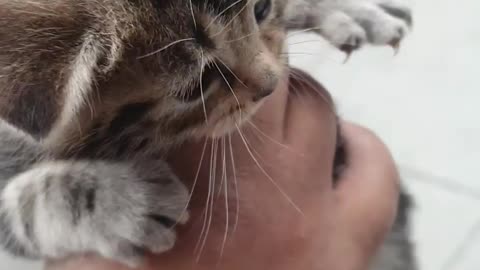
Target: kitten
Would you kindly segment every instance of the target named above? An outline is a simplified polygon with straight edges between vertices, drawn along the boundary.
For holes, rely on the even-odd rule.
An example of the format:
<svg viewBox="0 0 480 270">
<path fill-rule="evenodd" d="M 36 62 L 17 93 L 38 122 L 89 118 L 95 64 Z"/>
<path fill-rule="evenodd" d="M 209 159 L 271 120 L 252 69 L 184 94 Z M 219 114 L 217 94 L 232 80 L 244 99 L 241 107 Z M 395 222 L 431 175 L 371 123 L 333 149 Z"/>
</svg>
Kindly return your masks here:
<svg viewBox="0 0 480 270">
<path fill-rule="evenodd" d="M 417 259 L 415 255 L 415 248 L 410 239 L 411 233 L 411 209 L 412 199 L 405 188 L 402 186 L 397 209 L 397 215 L 393 226 L 390 232 L 387 236 L 381 248 L 373 260 L 370 270 L 414 270 L 418 269 L 417 263 Z"/>
<path fill-rule="evenodd" d="M 365 43 L 396 46 L 404 36 L 411 21 L 408 6 L 397 0 L 102 0 L 0 0 L 0 117 L 0 201 L 0 243 L 12 253 L 31 258 L 60 258 L 73 254 L 91 252 L 131 265 L 137 265 L 145 251 L 164 252 L 175 244 L 174 224 L 187 222 L 185 210 L 189 193 L 163 159 L 168 150 L 189 138 L 218 137 L 234 129 L 260 106 L 264 98 L 274 90 L 285 67 L 283 42 L 288 30 L 310 28 L 322 35 L 334 45 L 349 53 Z"/>
</svg>

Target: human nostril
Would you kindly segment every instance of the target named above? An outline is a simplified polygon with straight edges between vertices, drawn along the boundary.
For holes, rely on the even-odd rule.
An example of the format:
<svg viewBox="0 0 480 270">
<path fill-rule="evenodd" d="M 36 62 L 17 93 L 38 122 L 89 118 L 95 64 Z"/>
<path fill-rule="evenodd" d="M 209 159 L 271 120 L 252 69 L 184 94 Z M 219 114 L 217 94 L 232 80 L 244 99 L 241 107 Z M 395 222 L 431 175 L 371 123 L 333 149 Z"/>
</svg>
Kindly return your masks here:
<svg viewBox="0 0 480 270">
<path fill-rule="evenodd" d="M 262 89 L 254 95 L 253 99 L 253 102 L 257 102 L 270 95 L 273 93 L 273 88 L 265 88 L 263 89 Z"/>
</svg>

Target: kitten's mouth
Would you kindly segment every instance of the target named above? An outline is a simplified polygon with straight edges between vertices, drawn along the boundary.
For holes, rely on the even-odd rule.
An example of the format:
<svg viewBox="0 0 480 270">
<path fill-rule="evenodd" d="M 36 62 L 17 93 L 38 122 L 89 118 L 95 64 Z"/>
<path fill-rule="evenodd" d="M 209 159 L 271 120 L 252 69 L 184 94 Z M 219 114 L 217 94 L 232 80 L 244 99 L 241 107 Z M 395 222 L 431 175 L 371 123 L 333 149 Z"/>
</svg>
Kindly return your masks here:
<svg viewBox="0 0 480 270">
<path fill-rule="evenodd" d="M 186 103 L 193 102 L 202 102 L 206 120 L 203 128 L 203 136 L 214 138 L 222 137 L 234 131 L 242 125 L 256 110 L 262 104 L 261 99 L 246 98 L 249 100 L 245 102 L 244 94 L 238 91 L 236 82 L 239 80 L 233 72 L 225 65 L 212 62 L 205 66 L 201 76 L 191 89 L 174 96 Z M 212 91 L 226 91 L 227 95 L 232 95 L 223 104 L 219 104 L 220 110 L 218 107 L 213 110 L 208 110 L 208 103 Z"/>
<path fill-rule="evenodd" d="M 261 103 L 253 103 L 247 106 L 237 106 L 232 109 L 229 113 L 222 116 L 217 119 L 217 121 L 213 122 L 212 125 L 207 127 L 208 133 L 208 137 L 215 138 L 222 137 L 235 131 L 241 127 L 257 110 L 261 105 Z"/>
<path fill-rule="evenodd" d="M 187 103 L 196 101 L 204 97 L 209 91 L 211 87 L 214 82 L 223 82 L 225 85 L 225 87 L 232 87 L 235 77 L 230 70 L 223 65 L 220 65 L 215 62 L 212 62 L 205 66 L 198 81 L 194 83 L 194 86 L 186 91 L 180 93 L 176 93 L 175 97 Z"/>
</svg>

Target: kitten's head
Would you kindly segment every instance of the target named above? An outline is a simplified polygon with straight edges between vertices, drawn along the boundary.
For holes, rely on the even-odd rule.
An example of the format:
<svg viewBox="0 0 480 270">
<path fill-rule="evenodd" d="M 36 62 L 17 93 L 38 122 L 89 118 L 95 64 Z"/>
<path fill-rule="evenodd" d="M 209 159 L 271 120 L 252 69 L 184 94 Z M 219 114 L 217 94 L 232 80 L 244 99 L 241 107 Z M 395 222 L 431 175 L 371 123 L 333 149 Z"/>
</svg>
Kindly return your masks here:
<svg viewBox="0 0 480 270">
<path fill-rule="evenodd" d="M 51 89 L 64 90 L 63 94 L 54 94 L 67 98 L 64 110 L 51 113 L 59 119 L 72 112 L 90 114 L 95 113 L 107 119 L 123 106 L 132 103 L 155 103 L 150 113 L 160 124 L 158 129 L 167 135 L 182 134 L 208 136 L 219 136 L 231 130 L 256 109 L 265 97 L 273 91 L 282 75 L 284 64 L 281 56 L 285 30 L 282 14 L 286 0 L 61 0 L 7 1 L 0 0 L 0 16 L 4 17 L 0 21 L 0 45 L 9 49 L 0 54 L 0 65 L 9 69 L 9 86 L 28 79 L 46 82 Z"/>
<path fill-rule="evenodd" d="M 212 0 L 160 1 L 151 2 L 153 7 L 146 22 L 145 33 L 138 39 L 135 55 L 141 65 L 154 72 L 157 79 L 165 75 L 165 79 L 154 86 L 159 91 L 165 91 L 168 105 L 172 107 L 179 119 L 173 121 L 194 128 L 195 133 L 211 136 L 219 136 L 240 124 L 242 118 L 247 118 L 259 105 L 265 97 L 272 93 L 280 78 L 283 66 L 281 55 L 285 31 L 281 15 L 282 9 L 280 1 L 270 0 Z"/>
</svg>

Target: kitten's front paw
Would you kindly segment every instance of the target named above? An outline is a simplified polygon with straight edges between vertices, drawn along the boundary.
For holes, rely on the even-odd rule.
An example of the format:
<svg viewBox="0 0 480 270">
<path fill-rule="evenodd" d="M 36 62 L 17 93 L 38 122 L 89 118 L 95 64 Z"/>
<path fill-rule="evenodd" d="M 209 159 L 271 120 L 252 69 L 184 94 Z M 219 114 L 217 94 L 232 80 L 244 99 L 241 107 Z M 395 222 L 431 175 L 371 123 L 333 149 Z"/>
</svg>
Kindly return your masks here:
<svg viewBox="0 0 480 270">
<path fill-rule="evenodd" d="M 160 253 L 173 248 L 176 238 L 175 225 L 184 224 L 188 218 L 186 210 L 189 194 L 186 188 L 162 161 L 133 164 L 100 162 L 57 162 L 36 167 L 14 178 L 1 194 L 0 224 L 5 226 L 0 235 L 7 239 L 6 246 L 12 251 L 26 255 L 59 259 L 68 256 L 95 253 L 133 267 L 140 264 L 146 253 Z"/>
<path fill-rule="evenodd" d="M 349 53 L 360 48 L 363 44 L 368 43 L 375 45 L 388 45 L 397 49 L 403 39 L 409 30 L 412 24 L 412 18 L 411 11 L 408 5 L 401 0 L 327 0 L 325 1 L 320 1 L 319 7 L 321 16 L 319 19 L 319 33 L 341 50 Z"/>
<path fill-rule="evenodd" d="M 108 212 L 99 212 L 98 222 L 104 222 L 105 228 L 109 228 L 114 234 L 107 233 L 103 237 L 104 243 L 109 246 L 103 255 L 133 267 L 140 265 L 147 253 L 161 253 L 173 249 L 176 239 L 176 226 L 185 224 L 189 217 L 187 209 L 189 194 L 187 189 L 167 167 L 158 166 L 160 160 L 137 166 L 135 170 L 140 177 L 125 187 L 117 190 L 112 189 L 111 192 L 124 193 L 115 200 L 111 198 L 104 202 Z"/>
</svg>

